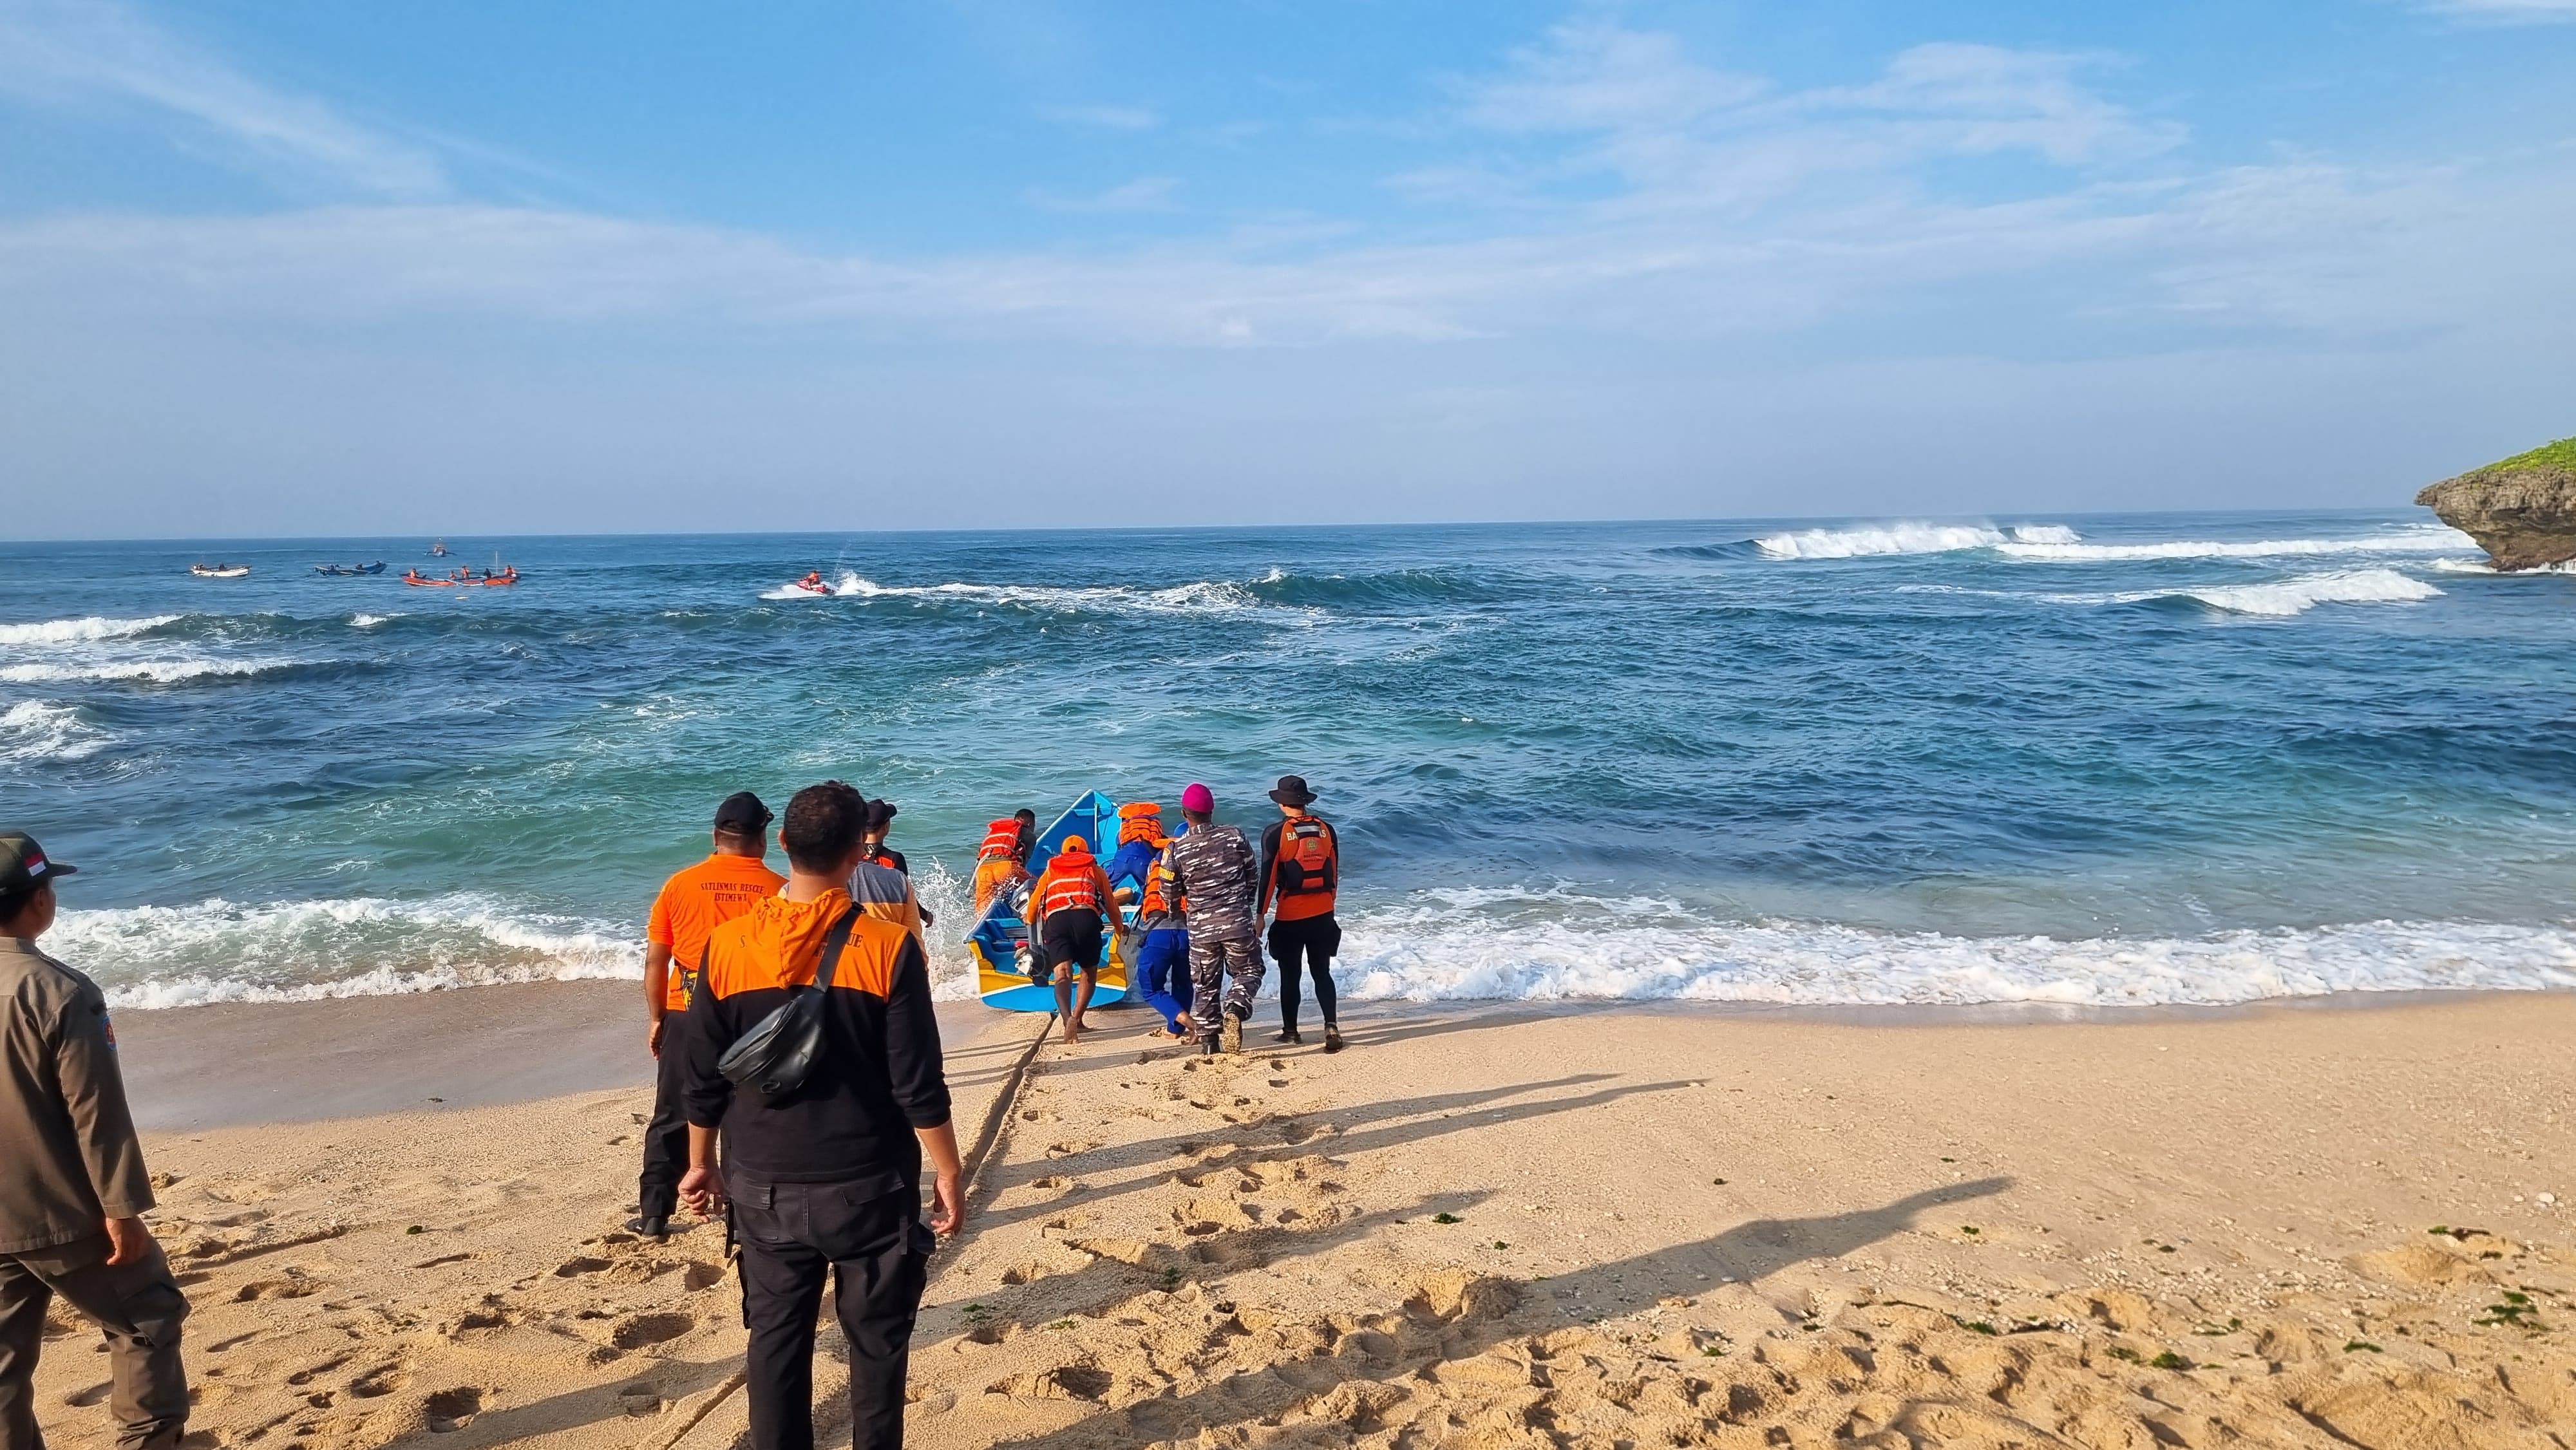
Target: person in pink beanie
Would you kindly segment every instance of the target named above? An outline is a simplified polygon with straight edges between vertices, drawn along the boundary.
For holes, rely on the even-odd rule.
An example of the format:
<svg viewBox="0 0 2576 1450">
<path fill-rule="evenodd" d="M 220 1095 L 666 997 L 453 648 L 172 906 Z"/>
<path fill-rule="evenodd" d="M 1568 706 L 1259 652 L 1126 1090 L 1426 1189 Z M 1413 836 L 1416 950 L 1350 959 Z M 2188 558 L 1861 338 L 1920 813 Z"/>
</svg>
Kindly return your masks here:
<svg viewBox="0 0 2576 1450">
<path fill-rule="evenodd" d="M 1242 1025 L 1250 1013 L 1264 970 L 1259 950 L 1256 900 L 1259 872 L 1254 850 L 1238 827 L 1213 824 L 1214 798 L 1207 785 L 1193 782 L 1180 794 L 1188 830 L 1167 847 L 1165 861 L 1186 901 L 1185 916 L 1193 991 L 1192 1022 L 1198 1032 L 1202 1054 L 1241 1052 Z"/>
</svg>

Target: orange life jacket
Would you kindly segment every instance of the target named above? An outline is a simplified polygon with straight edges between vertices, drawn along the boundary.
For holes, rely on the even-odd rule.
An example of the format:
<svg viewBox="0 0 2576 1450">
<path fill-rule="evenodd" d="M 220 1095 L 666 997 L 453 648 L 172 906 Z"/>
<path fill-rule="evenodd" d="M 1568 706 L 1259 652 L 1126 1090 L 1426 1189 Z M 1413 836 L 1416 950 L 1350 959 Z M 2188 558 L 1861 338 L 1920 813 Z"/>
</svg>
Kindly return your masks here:
<svg viewBox="0 0 2576 1450">
<path fill-rule="evenodd" d="M 1119 807 L 1120 825 L 1118 845 L 1123 846 L 1139 841 L 1152 841 L 1162 836 L 1158 804 L 1154 802 L 1133 802 Z"/>
<path fill-rule="evenodd" d="M 1058 851 L 1050 861 L 1039 887 L 1040 919 L 1066 910 L 1099 913 L 1103 907 L 1097 879 L 1098 863 L 1089 852 Z"/>
<path fill-rule="evenodd" d="M 1014 817 L 989 822 L 987 834 L 979 848 L 977 860 L 986 861 L 1017 857 L 1020 838 L 1020 824 Z"/>
<path fill-rule="evenodd" d="M 1334 892 L 1338 882 L 1338 852 L 1334 836 L 1324 822 L 1311 816 L 1292 819 L 1284 824 L 1275 865 L 1274 885 L 1281 896 L 1309 896 Z"/>
<path fill-rule="evenodd" d="M 1166 914 L 1179 914 L 1186 911 L 1186 899 L 1180 889 L 1177 874 L 1172 871 L 1161 852 L 1169 847 L 1170 839 L 1157 837 L 1154 842 L 1158 853 L 1146 872 L 1139 915 L 1148 917 Z"/>
</svg>

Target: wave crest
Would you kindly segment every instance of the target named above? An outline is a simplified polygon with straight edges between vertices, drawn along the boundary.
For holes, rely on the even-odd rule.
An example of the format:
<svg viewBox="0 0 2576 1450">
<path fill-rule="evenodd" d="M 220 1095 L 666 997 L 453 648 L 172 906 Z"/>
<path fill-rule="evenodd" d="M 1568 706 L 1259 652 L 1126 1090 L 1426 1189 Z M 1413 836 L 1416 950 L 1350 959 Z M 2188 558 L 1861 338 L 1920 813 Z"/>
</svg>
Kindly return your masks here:
<svg viewBox="0 0 2576 1450">
<path fill-rule="evenodd" d="M 96 616 L 30 623 L 0 625 L 0 646 L 37 647 L 92 643 L 134 636 L 178 622 L 183 617 L 174 613 L 140 618 L 112 618 Z"/>
<path fill-rule="evenodd" d="M 2178 541 L 2126 544 L 2109 544 L 2046 540 L 2015 540 L 1997 544 L 1998 552 L 2015 559 L 2054 562 L 2089 562 L 2176 559 L 2243 559 L 2322 555 L 2454 552 L 2475 544 L 2468 536 L 2445 526 L 2420 526 L 2384 534 L 2348 539 L 2289 539 L 2242 541 Z"/>
<path fill-rule="evenodd" d="M 2303 576 L 2265 583 L 2227 586 L 2182 586 L 2098 594 L 2058 594 L 2038 596 L 2050 602 L 2089 605 L 2184 601 L 2229 613 L 2268 617 L 2293 617 L 2325 603 L 2413 603 L 2441 596 L 2441 589 L 2392 569 L 2378 568 Z"/>
</svg>

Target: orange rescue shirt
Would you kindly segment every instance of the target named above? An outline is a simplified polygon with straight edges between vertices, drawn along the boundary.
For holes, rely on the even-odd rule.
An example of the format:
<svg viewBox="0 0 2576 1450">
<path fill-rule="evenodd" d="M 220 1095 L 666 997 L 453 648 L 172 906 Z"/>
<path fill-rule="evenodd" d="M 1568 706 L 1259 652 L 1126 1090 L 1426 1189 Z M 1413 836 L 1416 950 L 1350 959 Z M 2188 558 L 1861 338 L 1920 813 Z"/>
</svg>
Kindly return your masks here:
<svg viewBox="0 0 2576 1450">
<path fill-rule="evenodd" d="M 745 913 L 761 900 L 779 893 L 786 880 L 757 859 L 717 852 L 670 877 L 653 903 L 648 923 L 648 942 L 670 948 L 674 957 L 666 991 L 666 1008 L 676 1011 L 687 1008 L 686 973 L 697 971 L 714 928 Z"/>
</svg>

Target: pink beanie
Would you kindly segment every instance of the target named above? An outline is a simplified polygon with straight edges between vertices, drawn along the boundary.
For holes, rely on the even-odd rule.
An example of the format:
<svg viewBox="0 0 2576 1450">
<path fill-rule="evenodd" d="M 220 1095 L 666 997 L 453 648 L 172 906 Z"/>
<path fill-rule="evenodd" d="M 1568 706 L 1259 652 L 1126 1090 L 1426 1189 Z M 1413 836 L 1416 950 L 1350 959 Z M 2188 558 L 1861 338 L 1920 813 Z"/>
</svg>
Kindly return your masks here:
<svg viewBox="0 0 2576 1450">
<path fill-rule="evenodd" d="M 1208 787 L 1200 783 L 1191 783 L 1181 792 L 1181 805 L 1185 811 L 1204 813 L 1212 812 L 1214 803 L 1212 793 Z"/>
</svg>

